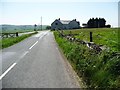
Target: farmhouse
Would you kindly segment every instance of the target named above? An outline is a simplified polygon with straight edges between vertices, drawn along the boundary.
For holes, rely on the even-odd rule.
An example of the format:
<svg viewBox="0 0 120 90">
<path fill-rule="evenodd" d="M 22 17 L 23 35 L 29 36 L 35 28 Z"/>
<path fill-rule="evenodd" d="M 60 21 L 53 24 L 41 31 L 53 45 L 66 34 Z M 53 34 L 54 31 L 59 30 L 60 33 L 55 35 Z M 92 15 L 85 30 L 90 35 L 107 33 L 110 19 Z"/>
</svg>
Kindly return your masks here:
<svg viewBox="0 0 120 90">
<path fill-rule="evenodd" d="M 63 30 L 67 29 L 65 30 L 70 29 L 76 29 L 80 28 L 80 24 L 77 20 L 76 22 L 76 19 L 70 20 L 61 20 L 59 19 L 61 18 L 57 19 L 51 24 L 51 30 Z"/>
</svg>

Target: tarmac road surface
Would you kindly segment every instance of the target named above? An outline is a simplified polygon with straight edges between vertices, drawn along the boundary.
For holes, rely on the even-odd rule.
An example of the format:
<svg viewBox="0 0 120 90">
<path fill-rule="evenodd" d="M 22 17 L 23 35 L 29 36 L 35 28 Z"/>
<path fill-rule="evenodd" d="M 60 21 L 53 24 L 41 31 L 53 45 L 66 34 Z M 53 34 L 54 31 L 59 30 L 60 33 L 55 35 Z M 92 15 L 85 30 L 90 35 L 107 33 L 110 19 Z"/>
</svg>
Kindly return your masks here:
<svg viewBox="0 0 120 90">
<path fill-rule="evenodd" d="M 2 81 L 2 88 L 80 88 L 78 81 L 73 77 L 75 76 L 71 76 L 72 71 L 68 69 L 70 68 L 66 68 L 66 63 L 58 48 L 58 47 L 55 41 L 53 33 L 49 31 L 41 31 L 39 33 L 28 38 L 23 41 L 8 48 L 6 48 L 2 50 L 2 53 L 0 53 L 0 56 L 2 56 L 2 73 L 0 77 L 0 81 Z"/>
</svg>

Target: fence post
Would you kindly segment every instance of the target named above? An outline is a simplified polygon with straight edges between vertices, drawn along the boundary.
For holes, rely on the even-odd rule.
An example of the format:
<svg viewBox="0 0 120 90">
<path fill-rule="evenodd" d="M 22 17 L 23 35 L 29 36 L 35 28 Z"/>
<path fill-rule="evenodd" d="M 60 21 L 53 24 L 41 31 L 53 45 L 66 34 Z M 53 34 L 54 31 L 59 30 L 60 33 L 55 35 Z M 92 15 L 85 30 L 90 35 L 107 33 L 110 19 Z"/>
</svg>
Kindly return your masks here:
<svg viewBox="0 0 120 90">
<path fill-rule="evenodd" d="M 18 37 L 18 32 L 16 32 L 16 37 Z"/>
<path fill-rule="evenodd" d="M 8 33 L 6 33 L 6 38 L 8 38 Z"/>
<path fill-rule="evenodd" d="M 92 32 L 90 32 L 90 42 L 94 41 L 92 39 Z"/>
</svg>

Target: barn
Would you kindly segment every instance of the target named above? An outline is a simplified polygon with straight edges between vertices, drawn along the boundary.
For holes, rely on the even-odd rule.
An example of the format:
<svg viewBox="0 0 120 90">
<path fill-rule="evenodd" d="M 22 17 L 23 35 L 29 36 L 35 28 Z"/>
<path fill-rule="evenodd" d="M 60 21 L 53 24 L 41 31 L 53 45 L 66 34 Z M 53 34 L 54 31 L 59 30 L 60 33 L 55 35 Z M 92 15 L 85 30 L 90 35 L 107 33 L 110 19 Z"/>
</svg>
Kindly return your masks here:
<svg viewBox="0 0 120 90">
<path fill-rule="evenodd" d="M 61 18 L 57 19 L 51 24 L 51 30 L 61 30 L 74 29 L 79 29 L 80 28 L 80 24 L 78 20 L 77 22 L 76 19 L 70 20 L 61 20 L 59 19 Z"/>
</svg>

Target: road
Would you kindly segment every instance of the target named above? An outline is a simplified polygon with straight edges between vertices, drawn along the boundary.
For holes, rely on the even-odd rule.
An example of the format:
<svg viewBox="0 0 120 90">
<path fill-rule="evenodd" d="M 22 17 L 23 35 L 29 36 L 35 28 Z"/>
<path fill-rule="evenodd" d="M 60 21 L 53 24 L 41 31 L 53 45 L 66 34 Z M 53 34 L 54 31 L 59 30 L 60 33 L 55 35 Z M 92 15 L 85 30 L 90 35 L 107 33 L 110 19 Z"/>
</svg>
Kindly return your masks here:
<svg viewBox="0 0 120 90">
<path fill-rule="evenodd" d="M 18 33 L 19 36 L 27 34 L 30 34 L 36 31 L 31 31 L 33 32 L 30 32 Z"/>
<path fill-rule="evenodd" d="M 48 31 L 41 31 L 41 32 L 28 38 L 23 41 L 8 48 L 6 48 L 2 50 L 2 53 L 0 53 L 0 56 L 2 56 L 2 73 L 0 77 L 0 81 L 2 81 L 2 88 L 78 88 L 80 87 L 78 82 L 74 75 L 69 67 L 68 63 L 65 61 L 63 56 L 60 52 L 56 43 L 54 39 L 54 36 L 52 32 Z"/>
</svg>

